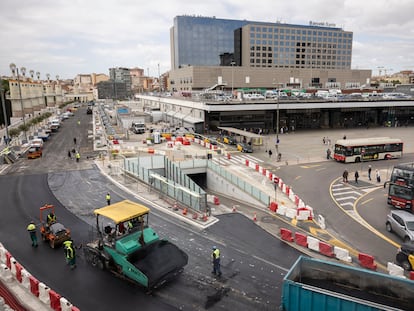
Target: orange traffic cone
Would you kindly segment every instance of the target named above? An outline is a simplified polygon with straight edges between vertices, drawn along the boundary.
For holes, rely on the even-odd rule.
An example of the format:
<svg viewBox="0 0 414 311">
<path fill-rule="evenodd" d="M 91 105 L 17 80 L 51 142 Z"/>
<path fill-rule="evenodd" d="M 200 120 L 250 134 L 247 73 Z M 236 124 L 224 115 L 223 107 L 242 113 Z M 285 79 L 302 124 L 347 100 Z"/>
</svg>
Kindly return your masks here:
<svg viewBox="0 0 414 311">
<path fill-rule="evenodd" d="M 184 208 L 182 212 L 183 215 L 187 215 L 187 208 Z"/>
<path fill-rule="evenodd" d="M 203 219 L 202 217 L 203 221 L 207 221 L 208 219 L 207 215 L 205 212 L 203 215 Z"/>
<path fill-rule="evenodd" d="M 254 214 L 253 221 L 256 222 L 257 221 L 257 217 L 255 212 Z"/>
<path fill-rule="evenodd" d="M 232 212 L 236 212 L 237 210 L 236 209 L 236 205 L 233 205 L 233 207 Z"/>
</svg>

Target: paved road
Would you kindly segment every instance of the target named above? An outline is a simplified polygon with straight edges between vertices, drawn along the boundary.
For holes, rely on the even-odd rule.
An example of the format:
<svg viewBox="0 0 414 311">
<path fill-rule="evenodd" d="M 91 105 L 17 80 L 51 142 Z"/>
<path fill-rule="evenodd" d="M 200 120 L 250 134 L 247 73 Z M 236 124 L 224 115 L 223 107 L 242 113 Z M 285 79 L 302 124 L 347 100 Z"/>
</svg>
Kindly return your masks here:
<svg viewBox="0 0 414 311">
<path fill-rule="evenodd" d="M 64 122 L 60 131 L 45 144 L 45 158 L 33 160 L 24 159 L 7 169 L 8 174 L 0 176 L 0 187 L 3 200 L 0 239 L 6 247 L 27 270 L 82 310 L 115 310 L 130 310 L 136 305 L 145 310 L 275 310 L 280 304 L 282 278 L 300 253 L 277 240 L 244 216 L 237 214 L 219 216 L 220 221 L 206 230 L 202 230 L 183 223 L 158 209 L 152 209 L 151 224 L 161 237 L 166 237 L 189 254 L 189 263 L 184 272 L 178 279 L 149 296 L 136 286 L 87 265 L 80 250 L 78 260 L 78 268 L 71 272 L 66 265 L 61 249 L 52 250 L 45 244 L 36 249 L 31 248 L 29 237 L 25 229 L 31 219 L 38 219 L 39 207 L 46 203 L 56 205 L 58 219 L 71 229 L 76 245 L 90 240 L 91 226 L 94 222 L 93 209 L 105 206 L 105 192 L 110 191 L 114 202 L 127 198 L 141 201 L 115 185 L 98 171 L 92 161 L 83 157 L 79 164 L 67 158 L 67 151 L 73 144 L 73 136 L 76 135 L 82 154 L 89 153 L 91 149 L 85 133 L 90 124 L 86 118 L 90 117 L 80 109 L 73 118 Z M 210 254 L 212 245 L 221 247 L 223 277 L 218 281 L 210 273 L 212 266 Z M 163 203 L 143 186 L 137 193 L 156 203 Z M 77 118 L 81 119 L 81 126 L 77 127 Z"/>
</svg>

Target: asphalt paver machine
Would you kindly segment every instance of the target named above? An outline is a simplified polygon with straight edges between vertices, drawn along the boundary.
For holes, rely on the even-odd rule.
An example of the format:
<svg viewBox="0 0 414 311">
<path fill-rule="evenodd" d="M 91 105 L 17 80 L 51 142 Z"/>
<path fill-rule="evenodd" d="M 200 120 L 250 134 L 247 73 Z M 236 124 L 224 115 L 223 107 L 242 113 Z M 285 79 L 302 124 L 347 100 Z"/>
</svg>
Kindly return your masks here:
<svg viewBox="0 0 414 311">
<path fill-rule="evenodd" d="M 95 210 L 97 238 L 84 246 L 85 259 L 94 266 L 104 270 L 108 270 L 120 277 L 134 282 L 149 290 L 155 289 L 180 274 L 188 262 L 187 254 L 166 239 L 161 239 L 153 229 L 148 226 L 148 221 L 150 209 L 143 205 L 127 200 Z"/>
</svg>

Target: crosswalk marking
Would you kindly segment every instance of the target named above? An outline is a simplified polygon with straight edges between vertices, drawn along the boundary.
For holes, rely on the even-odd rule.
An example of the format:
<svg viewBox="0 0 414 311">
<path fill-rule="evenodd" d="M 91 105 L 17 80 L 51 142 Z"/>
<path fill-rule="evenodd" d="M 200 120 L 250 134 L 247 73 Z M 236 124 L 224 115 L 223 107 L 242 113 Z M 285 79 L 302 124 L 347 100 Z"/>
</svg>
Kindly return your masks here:
<svg viewBox="0 0 414 311">
<path fill-rule="evenodd" d="M 340 197 L 335 199 L 338 201 L 342 201 L 351 199 L 355 200 L 358 198 L 353 196 L 352 196 L 349 196 L 345 197 Z"/>
</svg>

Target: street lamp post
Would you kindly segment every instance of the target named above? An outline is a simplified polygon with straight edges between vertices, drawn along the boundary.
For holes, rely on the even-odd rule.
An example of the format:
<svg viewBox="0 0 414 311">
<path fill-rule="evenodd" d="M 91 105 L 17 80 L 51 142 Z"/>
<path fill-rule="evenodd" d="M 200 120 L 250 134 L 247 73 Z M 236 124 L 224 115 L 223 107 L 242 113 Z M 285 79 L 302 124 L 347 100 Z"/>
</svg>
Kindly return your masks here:
<svg viewBox="0 0 414 311">
<path fill-rule="evenodd" d="M 279 111 L 280 95 L 280 89 L 278 88 L 277 104 L 277 108 L 276 125 L 276 150 L 278 160 L 279 158 L 279 152 L 278 148 L 279 142 L 279 119 L 280 119 L 279 115 Z"/>
<path fill-rule="evenodd" d="M 4 122 L 5 122 L 5 134 L 6 132 L 5 138 L 6 138 L 4 143 L 5 143 L 7 146 L 9 141 L 8 126 L 7 114 L 6 110 L 4 96 L 3 81 L 0 77 L 0 93 L 2 106 Z"/>
<path fill-rule="evenodd" d="M 11 72 L 12 70 L 13 75 L 16 73 L 18 85 L 20 99 L 22 114 L 22 118 L 24 129 L 24 136 L 26 141 L 27 141 L 26 124 L 25 119 L 25 115 L 23 102 L 21 90 L 20 79 L 19 74 L 19 70 L 17 66 L 13 63 L 11 63 L 10 66 Z M 26 68 L 25 67 L 21 67 L 21 72 L 23 75 L 24 77 L 26 70 Z"/>
<path fill-rule="evenodd" d="M 234 65 L 236 64 L 233 60 L 230 64 L 232 68 L 231 75 L 231 95 L 233 99 L 234 82 Z"/>
</svg>

